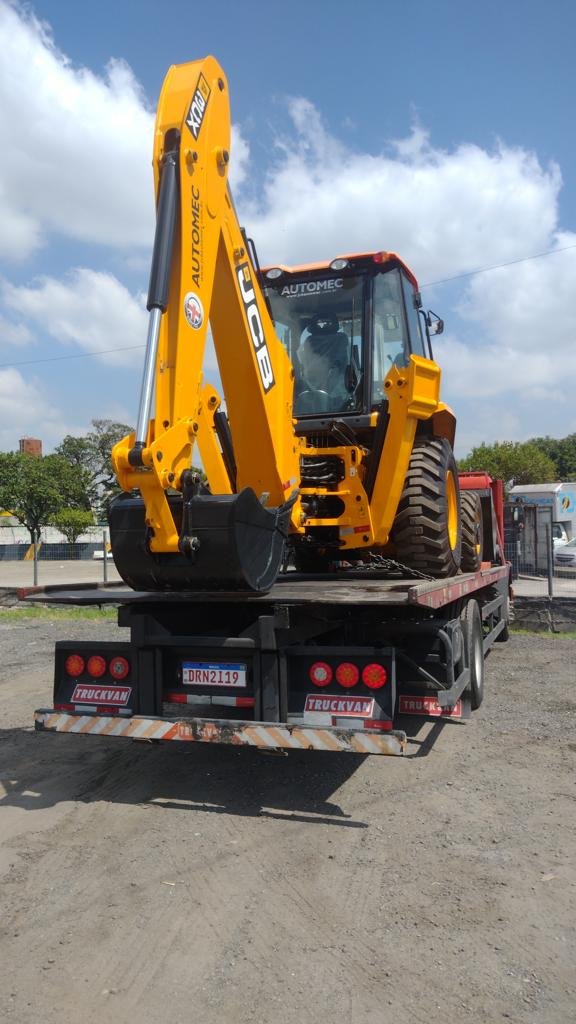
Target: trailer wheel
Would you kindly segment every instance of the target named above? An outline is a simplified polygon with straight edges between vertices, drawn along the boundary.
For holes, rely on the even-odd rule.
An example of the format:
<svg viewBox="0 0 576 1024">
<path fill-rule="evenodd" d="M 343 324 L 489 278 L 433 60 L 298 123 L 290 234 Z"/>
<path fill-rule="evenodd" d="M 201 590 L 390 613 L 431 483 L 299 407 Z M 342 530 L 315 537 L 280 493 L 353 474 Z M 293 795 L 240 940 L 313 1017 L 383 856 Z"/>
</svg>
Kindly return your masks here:
<svg viewBox="0 0 576 1024">
<path fill-rule="evenodd" d="M 462 528 L 462 551 L 461 568 L 463 572 L 477 572 L 481 567 L 483 555 L 483 532 L 482 507 L 479 495 L 472 491 L 462 491 L 460 495 L 460 507 Z"/>
<path fill-rule="evenodd" d="M 391 535 L 398 560 L 410 567 L 438 579 L 456 574 L 460 567 L 462 545 L 458 478 L 457 469 L 451 446 L 445 438 L 434 438 L 414 446 Z"/>
<path fill-rule="evenodd" d="M 482 704 L 484 697 L 485 666 L 484 661 L 482 620 L 479 606 L 475 599 L 470 599 L 461 613 L 461 621 L 464 643 L 464 656 L 466 660 L 466 665 L 470 671 L 470 681 L 465 692 L 469 695 L 472 710 L 478 709 Z"/>
</svg>

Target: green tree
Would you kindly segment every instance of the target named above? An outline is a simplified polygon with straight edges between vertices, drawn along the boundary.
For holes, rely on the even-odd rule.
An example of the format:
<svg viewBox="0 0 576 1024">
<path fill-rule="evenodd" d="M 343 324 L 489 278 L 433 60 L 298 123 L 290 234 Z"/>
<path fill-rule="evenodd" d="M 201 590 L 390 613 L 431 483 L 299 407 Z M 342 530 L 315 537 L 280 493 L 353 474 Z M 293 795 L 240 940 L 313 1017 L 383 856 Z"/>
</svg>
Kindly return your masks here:
<svg viewBox="0 0 576 1024">
<path fill-rule="evenodd" d="M 552 438 L 548 436 L 535 438 L 531 441 L 555 463 L 558 479 L 565 481 L 576 481 L 576 433 L 561 439 Z"/>
<path fill-rule="evenodd" d="M 79 536 L 92 526 L 94 525 L 94 518 L 92 513 L 81 509 L 67 508 L 57 513 L 52 517 L 51 524 L 65 536 L 68 543 L 75 544 Z"/>
<path fill-rule="evenodd" d="M 62 456 L 54 454 L 40 457 L 24 453 L 0 453 L 0 508 L 9 512 L 30 531 L 31 541 L 43 526 L 49 525 L 56 514 L 67 508 L 82 509 L 86 511 L 87 501 L 84 475 L 68 463 Z"/>
<path fill-rule="evenodd" d="M 131 433 L 133 428 L 127 425 L 107 419 L 96 419 L 91 421 L 93 429 L 83 437 L 67 435 L 55 451 L 68 461 L 70 465 L 85 471 L 87 480 L 87 491 L 91 507 L 98 520 L 105 518 L 107 508 L 111 500 L 119 491 L 111 461 L 111 452 L 114 445 L 125 436 Z"/>
<path fill-rule="evenodd" d="M 93 430 L 83 437 L 67 435 L 56 449 L 57 453 L 61 455 L 73 466 L 86 472 L 86 485 L 91 507 L 98 522 L 106 520 L 109 506 L 113 498 L 121 492 L 112 467 L 111 452 L 114 445 L 133 431 L 132 427 L 115 421 L 95 419 L 92 423 Z M 203 469 L 192 466 L 192 471 L 198 474 L 204 483 L 207 479 Z"/>
<path fill-rule="evenodd" d="M 556 480 L 558 476 L 554 461 L 533 442 L 513 442 L 505 441 L 490 445 L 482 444 L 474 449 L 458 463 L 460 470 L 484 470 L 494 477 L 503 479 L 505 483 L 523 484 L 548 482 Z"/>
</svg>

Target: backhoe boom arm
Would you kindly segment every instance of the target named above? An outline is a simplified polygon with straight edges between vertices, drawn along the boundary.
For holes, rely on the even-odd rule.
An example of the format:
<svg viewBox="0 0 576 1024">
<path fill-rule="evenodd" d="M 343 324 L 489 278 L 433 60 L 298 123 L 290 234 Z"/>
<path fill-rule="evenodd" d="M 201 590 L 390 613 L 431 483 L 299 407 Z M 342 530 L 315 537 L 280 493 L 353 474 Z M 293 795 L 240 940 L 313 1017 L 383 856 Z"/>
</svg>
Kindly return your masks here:
<svg viewBox="0 0 576 1024">
<path fill-rule="evenodd" d="M 185 546 L 178 506 L 166 493 L 179 492 L 192 500 L 189 477 L 196 443 L 211 486 L 224 496 L 247 488 L 272 511 L 283 510 L 285 527 L 299 528 L 300 514 L 298 495 L 300 442 L 295 438 L 292 415 L 293 370 L 289 359 L 277 338 L 237 218 L 228 185 L 231 126 L 226 76 L 213 56 L 200 61 L 171 67 L 163 84 L 156 120 L 153 161 L 157 202 L 157 227 L 148 300 L 150 323 L 136 434 L 124 439 L 114 447 L 113 460 L 119 483 L 125 492 L 138 488 L 144 503 L 144 523 L 147 555 L 192 556 Z M 202 372 L 209 322 L 223 387 L 233 446 L 236 479 L 231 481 L 214 421 L 221 400 L 212 388 L 205 389 Z M 197 587 L 199 570 L 191 573 Z"/>
</svg>

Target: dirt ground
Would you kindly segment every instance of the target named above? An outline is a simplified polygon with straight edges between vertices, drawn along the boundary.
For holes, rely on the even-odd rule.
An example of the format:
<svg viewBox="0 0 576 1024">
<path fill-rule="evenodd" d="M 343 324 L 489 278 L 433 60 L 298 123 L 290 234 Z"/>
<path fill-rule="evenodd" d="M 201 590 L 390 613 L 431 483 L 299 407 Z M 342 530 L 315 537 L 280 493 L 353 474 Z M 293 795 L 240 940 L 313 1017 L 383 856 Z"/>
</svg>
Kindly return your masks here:
<svg viewBox="0 0 576 1024">
<path fill-rule="evenodd" d="M 548 636 L 518 636 L 489 655 L 487 701 L 468 723 L 429 723 L 415 731 L 405 759 L 293 752 L 287 758 L 246 750 L 186 745 L 149 746 L 123 740 L 33 733 L 33 709 L 50 704 L 52 643 L 57 638 L 114 638 L 117 627 L 87 622 L 8 622 L 0 616 L 0 731 L 1 1019 L 20 1024 L 93 1024 L 108 1020 L 129 1024 L 287 1024 L 326 1021 L 350 1024 L 477 1022 L 564 1024 L 575 1018 L 576 902 L 575 888 L 576 641 Z"/>
</svg>

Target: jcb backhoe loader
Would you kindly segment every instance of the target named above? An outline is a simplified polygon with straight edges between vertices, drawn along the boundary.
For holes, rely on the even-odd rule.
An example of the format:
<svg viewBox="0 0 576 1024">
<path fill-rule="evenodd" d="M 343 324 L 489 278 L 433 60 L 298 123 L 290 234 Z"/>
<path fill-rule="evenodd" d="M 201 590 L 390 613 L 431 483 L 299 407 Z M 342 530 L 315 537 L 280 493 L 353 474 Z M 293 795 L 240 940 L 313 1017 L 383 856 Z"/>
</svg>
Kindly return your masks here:
<svg viewBox="0 0 576 1024">
<path fill-rule="evenodd" d="M 439 398 L 440 370 L 432 356 L 430 337 L 433 315 L 423 313 L 416 279 L 398 255 L 387 251 L 342 255 L 327 262 L 295 267 L 273 266 L 260 272 L 254 249 L 239 226 L 228 184 L 230 121 L 227 80 L 214 57 L 170 68 L 162 89 L 156 121 L 153 161 L 157 199 L 157 224 L 148 299 L 150 318 L 137 430 L 114 447 L 113 462 L 123 491 L 110 514 L 112 550 L 119 572 L 132 588 L 146 590 L 246 589 L 265 593 L 277 578 L 288 542 L 297 569 L 323 571 L 333 563 L 366 559 L 376 551 L 431 577 L 453 576 L 460 568 L 461 534 L 458 479 L 452 449 L 456 420 Z M 217 356 L 225 403 L 201 375 L 209 322 Z M 196 444 L 206 473 L 207 487 L 191 469 Z"/>
</svg>

